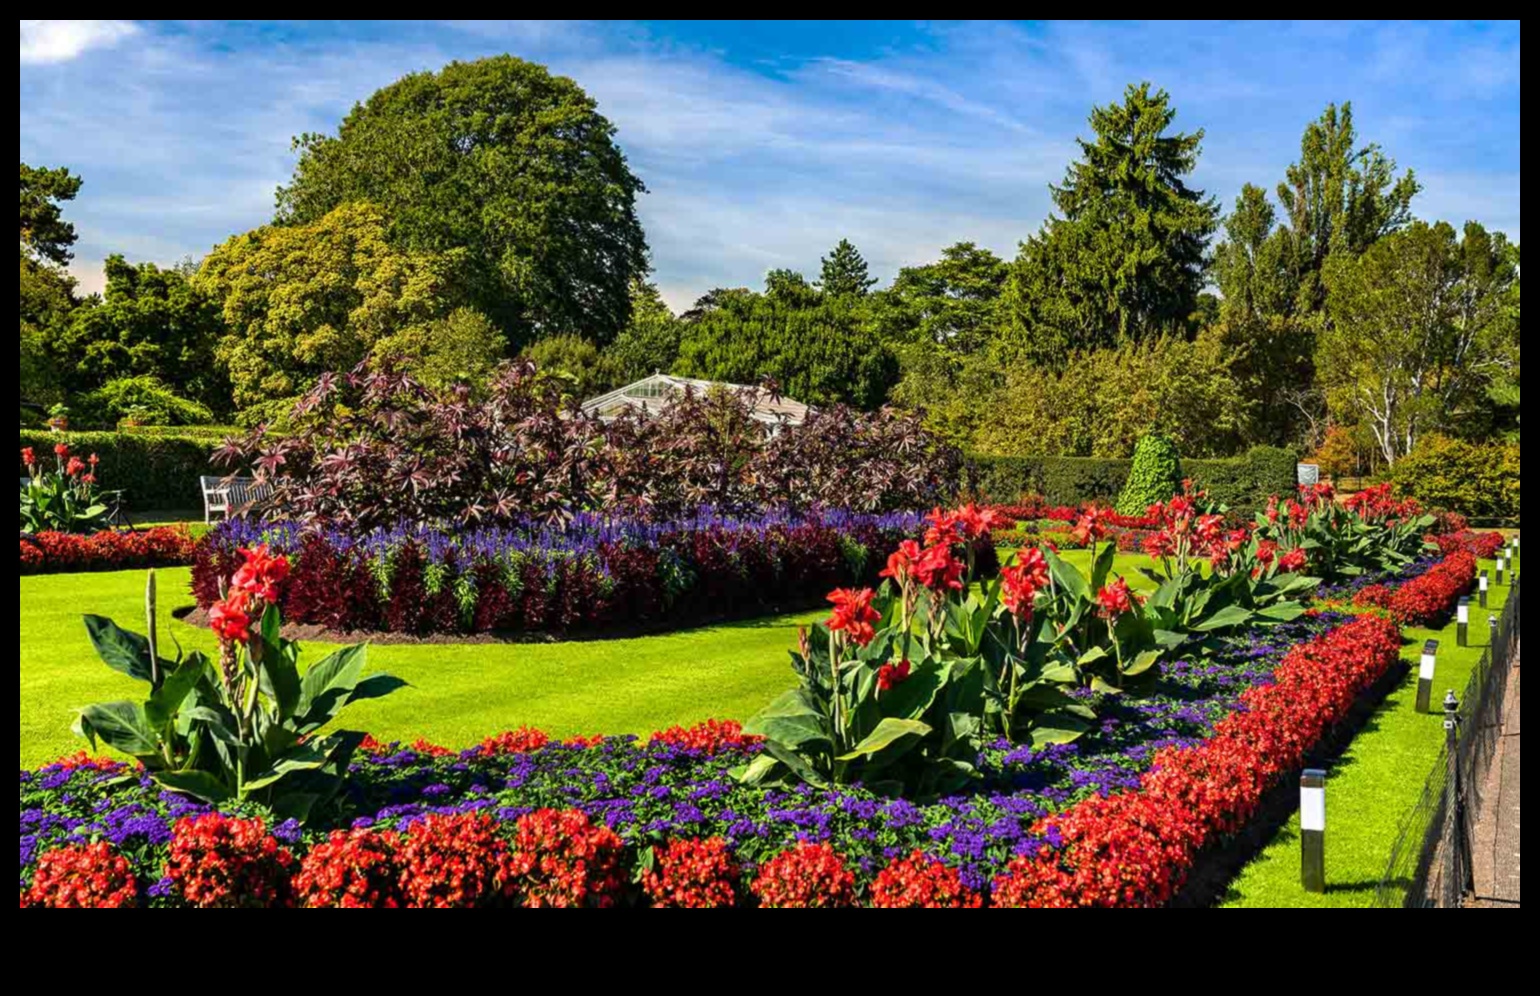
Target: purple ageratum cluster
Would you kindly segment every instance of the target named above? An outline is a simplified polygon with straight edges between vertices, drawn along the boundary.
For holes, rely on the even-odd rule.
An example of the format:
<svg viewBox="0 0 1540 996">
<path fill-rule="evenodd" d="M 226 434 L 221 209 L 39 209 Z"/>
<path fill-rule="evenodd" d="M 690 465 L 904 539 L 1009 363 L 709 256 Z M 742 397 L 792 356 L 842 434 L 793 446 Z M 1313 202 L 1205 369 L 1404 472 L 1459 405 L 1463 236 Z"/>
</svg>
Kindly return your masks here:
<svg viewBox="0 0 1540 996">
<path fill-rule="evenodd" d="M 402 825 L 427 814 L 485 810 L 507 821 L 542 807 L 581 809 L 636 844 L 662 836 L 726 836 L 746 864 L 761 862 L 795 840 L 830 841 L 868 873 L 917 846 L 959 868 L 970 887 L 983 887 L 1014 855 L 1033 852 L 1046 843 L 1030 833 L 1036 820 L 1093 794 L 1106 794 L 1133 787 L 1161 748 L 1197 742 L 1237 706 L 1242 691 L 1267 682 L 1289 648 L 1328 629 L 1343 617 L 1328 612 L 1228 639 L 1218 654 L 1167 663 L 1154 693 L 1144 698 L 1094 696 L 1099 726 L 1074 743 L 1034 747 L 997 742 L 977 758 L 983 778 L 971 792 L 925 802 L 882 797 L 859 788 L 767 790 L 740 785 L 732 772 L 758 752 L 753 744 L 711 755 L 673 745 L 615 736 L 595 744 L 554 743 L 530 752 L 488 756 L 476 749 L 440 756 L 396 745 L 382 752 L 357 754 L 336 826 Z M 172 822 L 201 808 L 155 788 L 145 779 L 114 779 L 86 769 L 64 772 L 54 767 L 22 775 L 22 878 L 40 849 L 86 835 L 122 841 L 148 883 L 156 878 Z M 287 843 L 299 840 L 298 826 L 275 828 Z M 303 831 L 312 838 L 332 827 L 320 824 Z"/>
<path fill-rule="evenodd" d="M 689 516 L 657 521 L 579 513 L 563 524 L 529 518 L 505 527 L 477 527 L 449 530 L 417 524 L 405 524 L 360 532 L 328 526 L 317 527 L 291 521 L 230 520 L 217 524 L 208 535 L 215 547 L 228 551 L 258 543 L 268 544 L 276 553 L 297 553 L 306 535 L 317 535 L 337 551 L 358 550 L 372 558 L 383 558 L 409 544 L 417 547 L 429 563 L 496 561 L 515 555 L 555 558 L 590 556 L 609 546 L 652 547 L 685 533 L 711 532 L 722 538 L 728 553 L 735 549 L 735 537 L 785 531 L 810 524 L 848 535 L 863 529 L 910 535 L 920 531 L 925 521 L 919 512 L 863 513 L 830 509 L 806 513 L 773 510 L 751 515 L 730 515 L 706 507 Z"/>
<path fill-rule="evenodd" d="M 1314 591 L 1314 597 L 1321 601 L 1351 601 L 1356 594 L 1365 588 L 1373 586 L 1383 586 L 1393 589 L 1405 582 L 1425 573 L 1442 558 L 1438 553 L 1424 555 L 1395 570 L 1363 574 L 1333 585 L 1323 585 Z"/>
</svg>

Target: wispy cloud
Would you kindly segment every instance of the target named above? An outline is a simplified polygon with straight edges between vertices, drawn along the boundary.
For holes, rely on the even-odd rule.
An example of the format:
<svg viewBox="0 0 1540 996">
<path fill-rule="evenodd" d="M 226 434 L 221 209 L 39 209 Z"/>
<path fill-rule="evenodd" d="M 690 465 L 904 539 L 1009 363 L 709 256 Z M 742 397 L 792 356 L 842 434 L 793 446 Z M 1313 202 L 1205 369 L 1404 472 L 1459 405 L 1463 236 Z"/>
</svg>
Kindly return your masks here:
<svg viewBox="0 0 1540 996">
<path fill-rule="evenodd" d="M 1207 128 L 1205 151 L 1196 181 L 1228 203 L 1244 181 L 1273 185 L 1297 153 L 1300 130 L 1329 101 L 1353 100 L 1361 133 L 1428 178 L 1422 213 L 1477 216 L 1518 235 L 1518 28 L 1499 26 L 1287 24 L 955 24 L 885 27 L 883 44 L 858 50 L 819 28 L 743 58 L 737 36 L 711 25 L 470 22 L 445 24 L 145 24 L 132 41 L 68 26 L 76 41 L 35 42 L 32 52 L 92 52 L 90 58 L 29 59 L 28 22 L 22 23 L 21 154 L 26 161 L 69 165 L 87 180 L 69 214 L 79 227 L 78 270 L 90 288 L 107 252 L 172 262 L 270 218 L 273 192 L 291 171 L 290 135 L 333 128 L 353 103 L 404 73 L 510 50 L 578 80 L 617 127 L 620 142 L 650 191 L 640 203 L 659 284 L 676 307 L 714 286 L 757 286 L 770 266 L 816 269 L 818 257 L 842 236 L 857 242 L 880 277 L 934 257 L 950 242 L 970 238 L 1008 256 L 1051 209 L 1046 186 L 1060 177 L 1091 105 L 1116 99 L 1127 82 L 1149 79 L 1173 92 L 1182 129 Z"/>
<path fill-rule="evenodd" d="M 94 48 L 110 47 L 139 31 L 132 22 L 119 20 L 57 20 L 21 19 L 20 24 L 20 61 L 22 65 L 55 63 L 71 60 Z"/>
</svg>

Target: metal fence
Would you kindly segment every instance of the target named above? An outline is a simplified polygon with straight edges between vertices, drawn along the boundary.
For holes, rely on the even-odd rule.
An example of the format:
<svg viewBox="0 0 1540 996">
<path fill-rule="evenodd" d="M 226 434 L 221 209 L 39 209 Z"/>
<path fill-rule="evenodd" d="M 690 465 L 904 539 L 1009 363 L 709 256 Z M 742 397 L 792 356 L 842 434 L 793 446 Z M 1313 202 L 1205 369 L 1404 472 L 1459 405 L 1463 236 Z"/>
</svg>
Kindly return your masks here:
<svg viewBox="0 0 1540 996">
<path fill-rule="evenodd" d="M 1520 649 L 1520 580 L 1515 578 L 1488 648 L 1483 653 L 1457 704 L 1446 704 L 1446 742 L 1425 781 L 1418 802 L 1401 822 L 1386 870 L 1376 888 L 1375 907 L 1449 908 L 1459 906 L 1471 887 L 1471 850 L 1475 821 L 1481 809 L 1487 772 L 1500 740 L 1510 666 Z"/>
</svg>

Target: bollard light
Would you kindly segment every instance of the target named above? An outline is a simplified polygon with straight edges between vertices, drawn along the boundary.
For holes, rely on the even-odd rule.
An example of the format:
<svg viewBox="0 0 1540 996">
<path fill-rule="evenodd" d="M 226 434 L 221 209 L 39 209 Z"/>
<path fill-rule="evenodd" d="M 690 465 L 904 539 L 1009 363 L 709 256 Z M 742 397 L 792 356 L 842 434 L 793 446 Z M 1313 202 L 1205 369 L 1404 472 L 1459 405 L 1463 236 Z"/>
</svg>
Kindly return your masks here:
<svg viewBox="0 0 1540 996">
<path fill-rule="evenodd" d="M 1430 713 L 1431 709 L 1431 686 L 1435 675 L 1436 659 L 1439 644 L 1437 639 L 1429 639 L 1425 643 L 1420 660 L 1418 683 L 1415 702 L 1415 710 L 1420 713 Z"/>
<path fill-rule="evenodd" d="M 1309 892 L 1322 893 L 1326 892 L 1324 866 L 1324 837 L 1326 820 L 1325 797 L 1326 772 L 1322 769 L 1309 768 L 1302 771 L 1300 783 L 1301 879 L 1303 888 Z"/>
<path fill-rule="evenodd" d="M 1495 559 L 1495 583 L 1499 585 L 1504 584 L 1504 577 L 1505 559 L 1500 553 Z"/>
<path fill-rule="evenodd" d="M 1497 615 L 1488 615 L 1489 642 L 1488 647 L 1495 648 L 1497 644 L 1499 623 Z"/>
<path fill-rule="evenodd" d="M 1457 645 L 1461 647 L 1468 647 L 1469 601 L 1469 596 L 1461 596 L 1458 601 L 1457 608 Z"/>
<path fill-rule="evenodd" d="M 1488 601 L 1489 579 L 1487 570 L 1484 569 L 1479 572 L 1478 582 L 1479 605 L 1485 609 L 1488 605 Z"/>
</svg>

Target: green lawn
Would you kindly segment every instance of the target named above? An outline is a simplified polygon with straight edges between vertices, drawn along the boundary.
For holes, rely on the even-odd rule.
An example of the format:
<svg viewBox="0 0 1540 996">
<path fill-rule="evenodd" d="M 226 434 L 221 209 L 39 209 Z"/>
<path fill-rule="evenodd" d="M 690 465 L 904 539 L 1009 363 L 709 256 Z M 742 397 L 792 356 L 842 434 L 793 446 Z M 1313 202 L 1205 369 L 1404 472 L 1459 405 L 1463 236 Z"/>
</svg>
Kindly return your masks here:
<svg viewBox="0 0 1540 996">
<path fill-rule="evenodd" d="M 1413 668 L 1328 770 L 1326 856 L 1328 892 L 1307 894 L 1300 886 L 1300 852 L 1298 815 L 1280 828 L 1263 852 L 1245 867 L 1233 883 L 1222 905 L 1233 907 L 1361 907 L 1370 905 L 1403 817 L 1413 808 L 1444 738 L 1441 715 L 1415 712 L 1416 667 L 1424 641 L 1433 636 L 1441 641 L 1433 690 L 1435 699 L 1441 700 L 1447 688 L 1462 695 L 1468 678 L 1487 644 L 1487 614 L 1500 611 L 1510 589 L 1493 585 L 1487 610 L 1471 605 L 1470 648 L 1456 647 L 1456 625 L 1452 622 L 1442 630 L 1408 629 L 1402 655 Z"/>
<path fill-rule="evenodd" d="M 384 738 L 427 739 L 450 746 L 466 746 L 489 734 L 526 723 L 560 736 L 600 733 L 641 733 L 712 717 L 746 719 L 793 681 L 786 652 L 795 645 L 796 627 L 822 617 L 821 612 L 806 612 L 639 638 L 551 643 L 447 645 L 385 645 L 370 648 L 370 669 L 390 671 L 411 685 L 387 698 L 360 703 L 347 713 L 347 724 Z M 138 696 L 142 687 L 97 662 L 79 619 L 83 612 L 106 614 L 129 628 L 143 631 L 143 571 L 20 577 L 20 766 L 33 767 L 84 746 L 69 730 L 74 708 L 98 700 Z M 173 607 L 190 604 L 187 569 L 160 570 L 161 638 L 173 636 L 185 647 L 213 651 L 213 635 L 170 618 Z M 1127 554 L 1118 563 L 1136 588 L 1146 581 L 1134 571 L 1146 558 Z M 314 660 L 332 647 L 307 643 L 305 658 Z M 1085 568 L 1084 551 L 1068 554 Z"/>
</svg>

